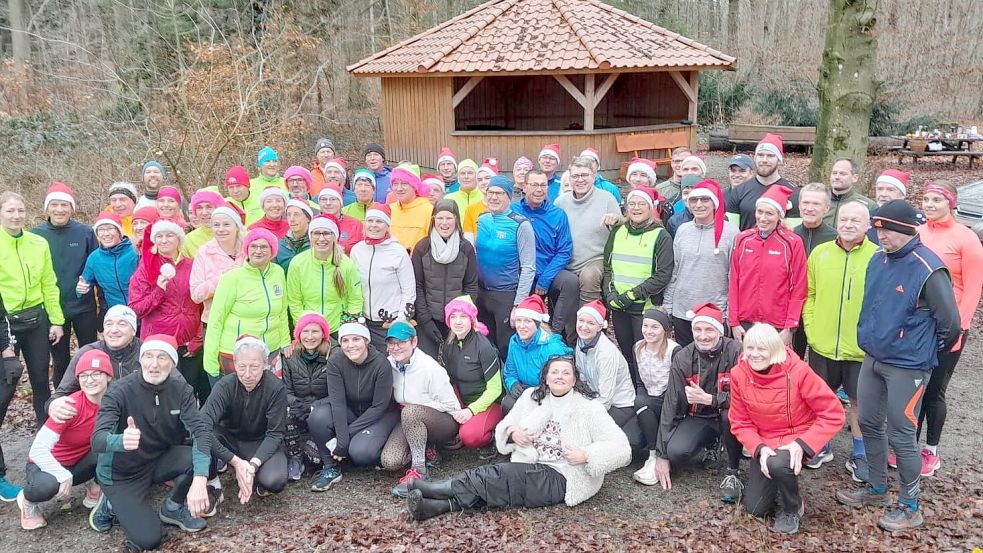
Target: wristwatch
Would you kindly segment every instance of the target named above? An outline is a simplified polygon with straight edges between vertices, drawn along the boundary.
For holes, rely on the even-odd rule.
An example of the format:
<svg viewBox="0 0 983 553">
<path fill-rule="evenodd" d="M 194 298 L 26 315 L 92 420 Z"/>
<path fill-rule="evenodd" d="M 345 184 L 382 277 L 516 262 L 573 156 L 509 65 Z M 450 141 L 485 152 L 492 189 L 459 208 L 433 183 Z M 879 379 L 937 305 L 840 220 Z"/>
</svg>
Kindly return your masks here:
<svg viewBox="0 0 983 553">
<path fill-rule="evenodd" d="M 259 468 L 260 470 L 260 465 L 257 464 L 251 460 L 249 461 L 249 465 L 253 467 L 254 471 L 258 472 Z"/>
</svg>

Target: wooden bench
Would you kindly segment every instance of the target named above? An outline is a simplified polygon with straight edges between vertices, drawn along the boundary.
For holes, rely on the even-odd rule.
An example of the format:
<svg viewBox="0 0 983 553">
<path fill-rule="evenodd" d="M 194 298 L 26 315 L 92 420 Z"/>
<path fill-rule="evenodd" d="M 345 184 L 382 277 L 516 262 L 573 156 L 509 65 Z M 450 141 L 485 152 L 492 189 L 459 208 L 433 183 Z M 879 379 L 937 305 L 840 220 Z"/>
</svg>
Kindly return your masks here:
<svg viewBox="0 0 983 553">
<path fill-rule="evenodd" d="M 728 129 L 728 139 L 733 146 L 733 150 L 736 154 L 737 144 L 757 144 L 765 134 L 777 134 L 782 136 L 783 145 L 798 145 L 807 147 L 807 151 L 811 154 L 811 150 L 815 143 L 816 135 L 816 127 L 780 126 L 745 124 L 731 124 Z"/>
<path fill-rule="evenodd" d="M 899 149 L 894 152 L 898 154 L 898 163 L 903 164 L 904 157 L 912 157 L 913 163 L 917 163 L 919 157 L 927 157 L 952 156 L 952 162 L 954 165 L 959 157 L 964 157 L 968 158 L 969 168 L 973 167 L 974 160 L 983 156 L 983 151 L 915 151 L 908 149 Z"/>
<path fill-rule="evenodd" d="M 616 148 L 618 153 L 630 153 L 634 157 L 644 157 L 655 161 L 658 165 L 665 166 L 671 162 L 671 152 L 675 147 L 690 147 L 690 132 L 686 130 L 677 130 L 668 132 L 645 132 L 630 134 L 616 134 Z M 627 180 L 627 169 L 631 162 L 622 162 L 620 170 L 620 176 L 622 180 Z M 653 152 L 644 156 L 643 152 Z"/>
</svg>

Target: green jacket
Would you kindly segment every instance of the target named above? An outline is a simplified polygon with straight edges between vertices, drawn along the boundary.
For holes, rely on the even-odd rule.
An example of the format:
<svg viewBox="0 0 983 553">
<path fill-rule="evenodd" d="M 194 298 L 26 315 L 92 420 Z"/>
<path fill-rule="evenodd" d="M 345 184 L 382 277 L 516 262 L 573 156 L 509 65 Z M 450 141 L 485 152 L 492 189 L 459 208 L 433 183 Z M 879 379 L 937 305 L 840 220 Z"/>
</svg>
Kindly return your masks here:
<svg viewBox="0 0 983 553">
<path fill-rule="evenodd" d="M 60 302 L 60 296 L 48 242 L 41 236 L 28 232 L 22 232 L 19 236 L 15 237 L 0 229 L 0 295 L 8 313 L 16 313 L 43 303 L 51 325 L 63 325 L 65 321 Z"/>
<path fill-rule="evenodd" d="M 245 215 L 245 226 L 251 225 L 265 215 L 259 203 L 259 195 L 251 193 L 245 200 L 241 201 L 236 200 L 231 197 L 224 198 L 230 205 L 234 205 L 240 209 Z"/>
<path fill-rule="evenodd" d="M 371 204 L 367 205 L 354 202 L 342 208 L 342 213 L 346 216 L 350 216 L 360 221 L 364 221 L 366 212 L 371 206 Z"/>
<path fill-rule="evenodd" d="M 286 285 L 283 269 L 272 261 L 263 272 L 248 264 L 230 270 L 221 277 L 215 292 L 210 310 L 204 345 L 204 370 L 211 376 L 219 376 L 219 353 L 231 354 L 236 340 L 247 333 L 265 341 L 271 351 L 286 347 L 290 342 L 287 314 Z"/>
<path fill-rule="evenodd" d="M 192 231 L 186 235 L 184 242 L 181 248 L 181 252 L 187 257 L 194 258 L 199 248 L 214 237 L 212 228 L 203 226 Z"/>
<path fill-rule="evenodd" d="M 858 344 L 856 330 L 863 301 L 866 272 L 870 260 L 878 247 L 867 239 L 847 253 L 836 240 L 816 246 L 807 262 L 808 292 L 802 315 L 808 343 L 811 349 L 828 359 L 846 361 L 863 361 L 865 354 Z"/>
<path fill-rule="evenodd" d="M 311 311 L 319 313 L 326 318 L 331 332 L 337 332 L 341 323 L 342 313 L 357 315 L 362 313 L 363 301 L 360 274 L 356 265 L 348 256 L 340 255 L 336 266 L 331 261 L 321 261 L 315 258 L 312 250 L 307 250 L 296 255 L 290 263 L 290 269 L 287 275 L 287 301 L 292 319 L 296 322 L 303 313 Z M 340 271 L 344 282 L 344 294 L 340 296 L 335 285 L 335 271 Z"/>
</svg>

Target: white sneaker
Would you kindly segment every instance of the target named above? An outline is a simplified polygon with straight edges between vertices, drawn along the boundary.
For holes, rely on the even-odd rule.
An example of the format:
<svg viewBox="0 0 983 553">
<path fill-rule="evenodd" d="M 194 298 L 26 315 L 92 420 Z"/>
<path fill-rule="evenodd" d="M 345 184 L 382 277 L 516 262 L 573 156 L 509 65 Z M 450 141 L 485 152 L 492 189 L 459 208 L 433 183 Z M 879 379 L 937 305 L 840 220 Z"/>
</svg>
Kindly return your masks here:
<svg viewBox="0 0 983 553">
<path fill-rule="evenodd" d="M 633 479 L 644 485 L 653 486 L 659 483 L 658 476 L 655 469 L 657 460 L 655 457 L 650 457 L 640 469 L 633 473 Z"/>
</svg>

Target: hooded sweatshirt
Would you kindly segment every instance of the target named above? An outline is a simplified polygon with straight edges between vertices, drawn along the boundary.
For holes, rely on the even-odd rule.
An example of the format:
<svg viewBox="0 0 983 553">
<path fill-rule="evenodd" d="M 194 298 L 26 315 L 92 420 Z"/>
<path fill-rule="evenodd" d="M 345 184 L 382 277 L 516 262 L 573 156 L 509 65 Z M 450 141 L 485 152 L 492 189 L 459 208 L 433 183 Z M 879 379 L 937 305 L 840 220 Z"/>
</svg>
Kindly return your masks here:
<svg viewBox="0 0 983 553">
<path fill-rule="evenodd" d="M 404 247 L 393 238 L 387 238 L 372 246 L 366 241 L 359 242 L 352 249 L 351 258 L 358 268 L 362 284 L 363 312 L 369 321 L 383 322 L 380 310 L 398 320 L 406 320 L 406 307 L 414 305 L 416 298 L 416 283 L 409 255 Z"/>
<path fill-rule="evenodd" d="M 91 285 L 97 286 L 101 293 L 102 304 L 103 310 L 116 305 L 127 305 L 129 300 L 129 283 L 137 267 L 139 258 L 133 245 L 128 237 L 123 236 L 121 242 L 110 248 L 100 247 L 89 254 L 81 275 L 84 280 Z"/>
<path fill-rule="evenodd" d="M 313 250 L 307 250 L 295 257 L 291 263 L 291 269 L 286 278 L 287 302 L 292 320 L 298 321 L 303 313 L 310 311 L 318 313 L 325 317 L 332 332 L 336 332 L 340 327 L 343 314 L 360 315 L 363 307 L 363 292 L 361 284 L 361 276 L 354 262 L 348 257 L 342 254 L 337 259 L 327 260 L 320 260 L 315 257 Z M 339 271 L 344 282 L 343 292 L 339 293 L 335 284 L 335 273 Z"/>
<path fill-rule="evenodd" d="M 417 347 L 407 363 L 397 363 L 392 357 L 388 357 L 393 373 L 393 397 L 396 402 L 402 405 L 423 405 L 438 411 L 447 413 L 460 410 L 461 406 L 450 382 L 447 372 L 434 359 Z"/>
<path fill-rule="evenodd" d="M 48 219 L 30 231 L 43 237 L 48 243 L 58 287 L 61 307 L 65 317 L 69 317 L 87 312 L 95 312 L 96 308 L 95 294 L 92 290 L 81 298 L 76 294 L 75 289 L 89 255 L 99 247 L 92 227 L 71 220 L 64 226 L 56 227 Z"/>
</svg>

